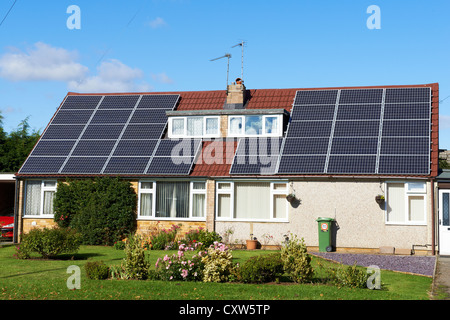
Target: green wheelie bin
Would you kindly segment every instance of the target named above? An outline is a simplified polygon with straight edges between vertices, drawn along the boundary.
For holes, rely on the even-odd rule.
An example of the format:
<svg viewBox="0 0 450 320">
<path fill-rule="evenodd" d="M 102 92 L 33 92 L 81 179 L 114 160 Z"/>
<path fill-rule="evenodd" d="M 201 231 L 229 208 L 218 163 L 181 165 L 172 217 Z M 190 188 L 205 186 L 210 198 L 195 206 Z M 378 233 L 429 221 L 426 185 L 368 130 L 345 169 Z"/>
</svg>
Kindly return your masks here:
<svg viewBox="0 0 450 320">
<path fill-rule="evenodd" d="M 319 252 L 331 252 L 332 250 L 331 237 L 332 232 L 331 227 L 332 229 L 332 222 L 335 220 L 332 218 L 320 217 L 316 220 L 318 222 L 318 226 L 319 248 Z"/>
</svg>

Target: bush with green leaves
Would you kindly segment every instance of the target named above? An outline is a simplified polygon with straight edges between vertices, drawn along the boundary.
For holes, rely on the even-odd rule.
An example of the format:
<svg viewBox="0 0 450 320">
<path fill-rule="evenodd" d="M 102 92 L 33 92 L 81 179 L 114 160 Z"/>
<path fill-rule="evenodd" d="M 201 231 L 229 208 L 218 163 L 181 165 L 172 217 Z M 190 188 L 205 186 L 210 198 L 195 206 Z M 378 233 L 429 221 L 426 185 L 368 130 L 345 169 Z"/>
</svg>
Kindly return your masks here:
<svg viewBox="0 0 450 320">
<path fill-rule="evenodd" d="M 129 181 L 119 179 L 110 177 L 99 177 L 94 179 L 90 179 L 59 181 L 57 190 L 54 201 L 54 219 L 57 224 L 62 227 L 70 227 L 76 230 L 82 234 L 84 244 L 93 245 L 112 245 L 116 242 L 122 240 L 126 235 L 135 231 L 136 227 L 136 195 Z"/>
<path fill-rule="evenodd" d="M 123 269 L 128 279 L 145 280 L 148 276 L 149 268 L 150 264 L 145 254 L 145 250 L 142 245 L 142 240 L 140 235 L 136 234 L 127 238 L 125 249 L 125 257 L 122 263 Z"/>
<path fill-rule="evenodd" d="M 86 274 L 89 279 L 98 280 L 103 280 L 108 278 L 110 272 L 109 271 L 109 267 L 102 261 L 94 261 L 90 262 L 87 262 L 85 265 Z"/>
<path fill-rule="evenodd" d="M 201 245 L 200 249 L 206 249 L 208 248 L 216 242 L 221 242 L 222 238 L 217 232 L 213 231 L 208 231 L 201 227 L 197 228 L 199 229 L 191 230 L 185 234 L 184 239 L 183 239 L 186 244 L 191 245 L 201 243 Z"/>
<path fill-rule="evenodd" d="M 152 250 L 162 250 L 171 249 L 171 248 L 176 246 L 176 243 L 177 244 L 175 240 L 180 226 L 176 225 L 172 225 L 171 228 L 167 229 L 162 229 L 158 230 L 155 234 L 150 235 L 150 246 Z"/>
<path fill-rule="evenodd" d="M 311 280 L 314 274 L 314 271 L 311 264 L 311 256 L 307 252 L 307 248 L 304 242 L 304 238 L 298 239 L 295 234 L 291 234 L 291 238 L 288 243 L 283 246 L 281 250 L 281 258 L 283 262 L 284 269 L 288 274 L 293 281 L 297 283 L 303 283 Z"/>
<path fill-rule="evenodd" d="M 55 227 L 51 228 L 33 228 L 27 233 L 23 235 L 20 245 L 17 248 L 17 257 L 23 259 L 29 258 L 32 253 L 37 253 L 44 258 L 53 258 L 60 254 L 73 253 L 77 252 L 81 244 L 81 235 L 71 228 L 66 228 Z"/>
<path fill-rule="evenodd" d="M 240 265 L 238 269 L 239 281 L 246 283 L 262 283 L 275 281 L 279 282 L 280 277 L 284 274 L 283 263 L 280 252 L 271 254 L 256 256 L 250 258 Z"/>
<path fill-rule="evenodd" d="M 201 258 L 204 265 L 203 276 L 203 282 L 225 282 L 231 280 L 234 276 L 236 272 L 235 270 L 236 266 L 234 264 L 232 260 L 232 253 L 224 243 L 214 242 L 207 250 L 207 254 Z"/>
<path fill-rule="evenodd" d="M 368 275 L 365 269 L 358 268 L 356 264 L 349 266 L 341 265 L 335 268 L 331 268 L 327 269 L 331 282 L 340 287 L 361 288 L 367 288 L 367 283 Z"/>
</svg>

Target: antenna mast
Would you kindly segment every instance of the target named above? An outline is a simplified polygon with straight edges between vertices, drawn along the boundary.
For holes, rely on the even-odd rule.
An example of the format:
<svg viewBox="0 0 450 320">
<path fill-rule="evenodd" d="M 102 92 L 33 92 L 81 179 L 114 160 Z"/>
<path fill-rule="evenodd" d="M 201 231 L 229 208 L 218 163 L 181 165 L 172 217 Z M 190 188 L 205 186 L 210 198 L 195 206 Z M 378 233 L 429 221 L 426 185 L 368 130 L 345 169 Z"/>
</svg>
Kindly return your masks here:
<svg viewBox="0 0 450 320">
<path fill-rule="evenodd" d="M 226 82 L 227 92 L 228 92 L 229 73 L 229 61 L 231 57 L 231 54 L 227 53 L 225 55 L 217 58 L 212 59 L 209 61 L 213 61 L 224 58 L 226 57 L 227 59 L 227 84 Z"/>
<path fill-rule="evenodd" d="M 233 48 L 239 46 L 241 46 L 241 79 L 244 80 L 243 75 L 244 66 L 243 68 L 244 60 L 244 47 L 245 41 L 241 41 L 241 42 L 231 47 Z"/>
</svg>

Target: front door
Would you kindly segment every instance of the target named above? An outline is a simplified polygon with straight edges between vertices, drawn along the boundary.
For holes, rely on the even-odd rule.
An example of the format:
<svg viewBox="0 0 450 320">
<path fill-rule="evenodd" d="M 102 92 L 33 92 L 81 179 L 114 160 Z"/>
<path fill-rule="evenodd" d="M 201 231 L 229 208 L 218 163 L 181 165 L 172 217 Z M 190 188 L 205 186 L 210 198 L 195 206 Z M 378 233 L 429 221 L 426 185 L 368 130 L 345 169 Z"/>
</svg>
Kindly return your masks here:
<svg viewBox="0 0 450 320">
<path fill-rule="evenodd" d="M 450 190 L 440 190 L 439 193 L 439 255 L 450 255 L 450 211 L 449 207 L 450 201 Z"/>
</svg>

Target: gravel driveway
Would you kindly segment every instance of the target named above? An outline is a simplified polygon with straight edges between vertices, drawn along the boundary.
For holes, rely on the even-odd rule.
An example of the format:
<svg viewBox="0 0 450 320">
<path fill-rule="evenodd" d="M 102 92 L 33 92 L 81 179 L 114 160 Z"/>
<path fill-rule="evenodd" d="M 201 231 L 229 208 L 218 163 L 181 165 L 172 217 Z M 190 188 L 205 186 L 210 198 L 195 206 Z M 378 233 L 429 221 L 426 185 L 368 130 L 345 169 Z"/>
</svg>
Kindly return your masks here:
<svg viewBox="0 0 450 320">
<path fill-rule="evenodd" d="M 436 259 L 435 256 L 413 256 L 391 255 L 369 254 L 353 254 L 329 252 L 311 252 L 311 254 L 315 255 L 347 265 L 352 265 L 356 263 L 357 265 L 367 267 L 371 265 L 377 266 L 381 269 L 405 272 L 428 276 L 433 276 L 434 272 Z"/>
</svg>

